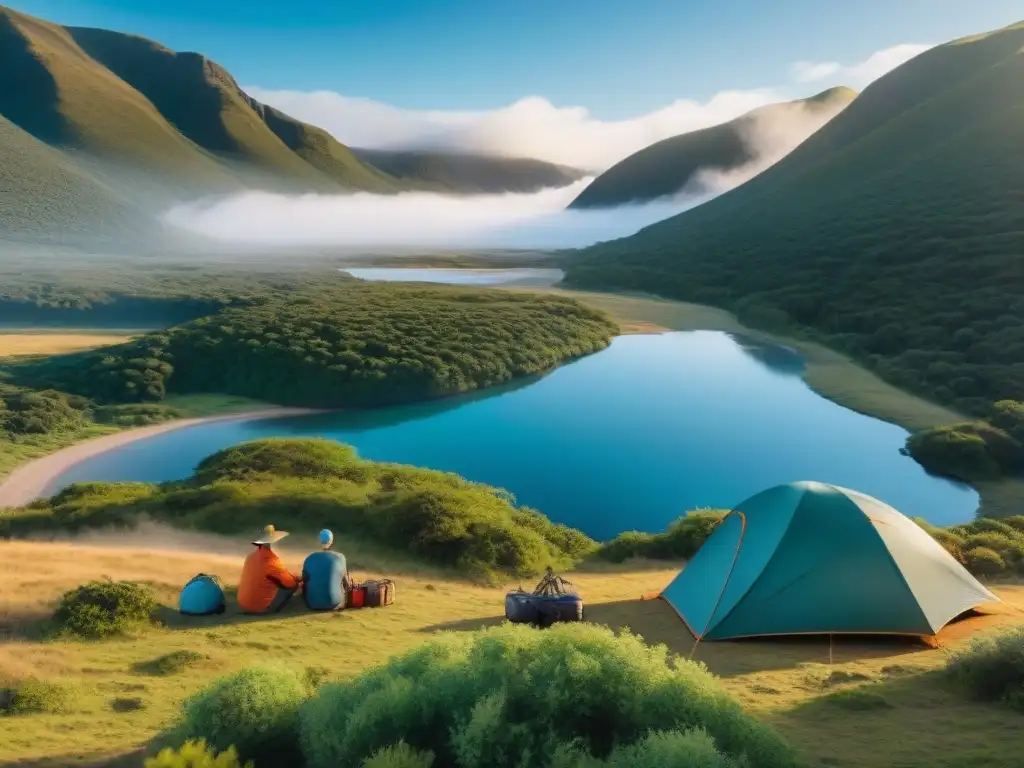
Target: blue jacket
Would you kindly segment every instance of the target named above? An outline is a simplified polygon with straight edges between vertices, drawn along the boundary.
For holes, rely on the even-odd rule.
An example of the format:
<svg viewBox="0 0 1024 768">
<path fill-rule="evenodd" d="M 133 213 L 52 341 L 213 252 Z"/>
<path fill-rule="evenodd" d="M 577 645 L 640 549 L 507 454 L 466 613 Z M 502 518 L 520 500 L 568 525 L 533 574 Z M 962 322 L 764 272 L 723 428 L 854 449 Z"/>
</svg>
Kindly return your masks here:
<svg viewBox="0 0 1024 768">
<path fill-rule="evenodd" d="M 345 596 L 341 581 L 348 571 L 344 555 L 330 551 L 321 551 L 308 555 L 302 566 L 303 596 L 308 607 L 313 610 L 333 610 L 344 604 Z"/>
</svg>

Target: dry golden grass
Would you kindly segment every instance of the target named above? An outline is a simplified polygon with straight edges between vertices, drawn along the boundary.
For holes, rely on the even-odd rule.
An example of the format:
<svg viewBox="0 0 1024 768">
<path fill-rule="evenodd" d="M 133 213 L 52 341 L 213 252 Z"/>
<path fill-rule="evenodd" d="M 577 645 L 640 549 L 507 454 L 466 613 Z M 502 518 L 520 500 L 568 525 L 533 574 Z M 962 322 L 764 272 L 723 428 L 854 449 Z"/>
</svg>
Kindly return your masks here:
<svg viewBox="0 0 1024 768">
<path fill-rule="evenodd" d="M 363 557 L 342 542 L 339 548 L 350 553 L 350 568 L 360 577 L 388 574 L 397 580 L 399 600 L 388 609 L 309 614 L 296 599 L 279 617 L 242 617 L 231 609 L 222 617 L 186 618 L 166 610 L 167 626 L 132 637 L 95 643 L 36 642 L 21 634 L 29 621 L 46 616 L 62 592 L 88 580 L 106 576 L 149 581 L 169 607 L 182 584 L 197 572 L 217 572 L 229 587 L 235 582 L 248 544 L 206 534 L 174 532 L 150 526 L 133 533 L 98 534 L 74 542 L 0 542 L 0 577 L 5 585 L 0 602 L 0 615 L 13 635 L 0 645 L 0 676 L 18 679 L 29 675 L 62 680 L 79 690 L 73 714 L 0 718 L 0 765 L 27 764 L 41 766 L 105 764 L 102 757 L 131 753 L 174 717 L 183 698 L 234 668 L 269 659 L 322 667 L 343 678 L 417 645 L 437 630 L 470 630 L 502 621 L 504 587 L 488 589 L 427 569 L 411 569 L 378 552 Z M 1006 736 L 1021 727 L 1020 715 L 1000 707 L 973 703 L 946 687 L 934 672 L 945 663 L 945 648 L 964 642 L 971 635 L 1024 621 L 1024 615 L 1005 607 L 946 629 L 938 651 L 904 641 L 835 641 L 831 667 L 827 639 L 700 644 L 694 652 L 752 712 L 778 726 L 817 764 L 837 766 L 1003 766 L 1015 753 Z M 673 611 L 661 600 L 640 600 L 641 594 L 660 591 L 678 570 L 653 563 L 587 568 L 569 576 L 586 597 L 587 620 L 631 630 L 684 656 L 694 650 L 693 641 Z M 146 674 L 136 666 L 176 650 L 199 651 L 206 659 L 183 674 L 164 677 Z M 862 687 L 875 691 L 891 706 L 883 710 L 852 711 L 825 698 L 834 690 Z M 285 541 L 281 551 L 287 563 L 296 569 L 307 551 L 302 541 Z M 996 587 L 1001 597 L 1024 610 L 1024 586 Z M 142 698 L 143 710 L 115 713 L 112 700 L 126 696 Z"/>
<path fill-rule="evenodd" d="M 61 330 L 52 332 L 42 331 L 20 332 L 0 332 L 0 358 L 32 356 L 39 355 L 53 355 L 86 350 L 124 343 L 131 339 L 133 335 L 122 333 L 107 333 L 96 331 L 85 331 L 78 333 Z"/>
</svg>

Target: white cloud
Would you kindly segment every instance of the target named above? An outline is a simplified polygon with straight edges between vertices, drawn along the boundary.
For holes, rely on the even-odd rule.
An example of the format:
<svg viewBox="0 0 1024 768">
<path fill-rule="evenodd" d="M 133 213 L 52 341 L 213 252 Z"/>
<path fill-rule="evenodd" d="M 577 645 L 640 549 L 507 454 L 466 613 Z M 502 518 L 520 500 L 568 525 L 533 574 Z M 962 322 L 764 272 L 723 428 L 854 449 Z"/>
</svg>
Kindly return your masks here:
<svg viewBox="0 0 1024 768">
<path fill-rule="evenodd" d="M 846 65 L 834 61 L 822 62 L 800 61 L 794 63 L 791 68 L 792 77 L 799 83 L 820 83 L 827 80 L 829 84 L 844 85 L 859 90 L 899 66 L 934 46 L 930 44 L 902 44 L 875 52 L 866 59 L 856 64 Z"/>
<path fill-rule="evenodd" d="M 297 118 L 325 128 L 345 145 L 367 148 L 439 148 L 542 159 L 599 172 L 627 156 L 659 140 L 727 121 L 760 106 L 809 94 L 796 92 L 789 86 L 719 92 L 705 102 L 683 98 L 654 111 L 621 120 L 602 120 L 579 106 L 560 107 L 539 96 L 526 97 L 504 107 L 488 111 L 409 110 L 363 98 L 354 98 L 330 91 L 269 90 L 254 86 L 245 88 L 250 95 Z M 905 44 L 879 51 L 861 62 L 846 66 L 838 62 L 795 62 L 790 71 L 797 84 L 825 87 L 839 84 L 858 89 L 932 46 Z"/>
<path fill-rule="evenodd" d="M 726 171 L 706 167 L 676 196 L 646 204 L 596 210 L 564 210 L 592 179 L 584 179 L 567 187 L 530 194 L 454 196 L 426 193 L 286 196 L 258 191 L 179 205 L 165 215 L 166 222 L 225 244 L 391 249 L 435 247 L 466 248 L 575 248 L 627 235 L 694 206 L 740 184 L 778 161 L 834 114 L 795 106 L 752 119 L 744 137 L 755 159 L 743 167 Z M 600 169 L 660 139 L 727 120 L 766 104 L 797 97 L 786 89 L 722 92 L 705 103 L 684 99 L 652 113 L 621 121 L 601 121 L 582 108 L 560 108 L 541 98 L 525 98 L 505 108 L 488 112 L 412 111 L 329 92 L 306 93 L 249 88 L 251 95 L 304 120 L 320 125 L 349 145 L 368 147 L 443 147 L 529 157 Z M 816 83 L 816 90 L 838 82 L 858 88 L 929 47 L 906 45 L 881 51 L 852 67 L 832 62 L 794 64 L 794 79 Z"/>
<path fill-rule="evenodd" d="M 599 171 L 661 139 L 724 122 L 755 108 L 787 98 L 783 92 L 772 88 L 720 92 L 706 102 L 682 99 L 647 114 L 622 120 L 601 120 L 582 107 L 558 107 L 542 97 L 528 97 L 494 111 L 431 111 L 407 110 L 365 99 L 350 98 L 334 92 L 270 91 L 250 86 L 245 90 L 252 96 L 301 120 L 323 127 L 345 145 L 366 148 L 446 148 L 472 152 L 534 158 Z"/>
<path fill-rule="evenodd" d="M 551 248 L 578 247 L 623 236 L 696 205 L 722 189 L 709 185 L 677 197 L 644 205 L 623 206 L 612 210 L 564 210 L 591 180 L 587 178 L 562 189 L 550 189 L 531 194 L 456 196 L 421 192 L 386 196 L 361 193 L 349 195 L 285 195 L 262 192 L 249 192 L 218 199 L 207 199 L 177 206 L 164 215 L 167 223 L 226 244 L 258 244 L 270 247 L 319 247 L 399 249 L 407 247 L 492 248 Z M 730 178 L 727 183 L 734 185 L 743 179 Z"/>
</svg>

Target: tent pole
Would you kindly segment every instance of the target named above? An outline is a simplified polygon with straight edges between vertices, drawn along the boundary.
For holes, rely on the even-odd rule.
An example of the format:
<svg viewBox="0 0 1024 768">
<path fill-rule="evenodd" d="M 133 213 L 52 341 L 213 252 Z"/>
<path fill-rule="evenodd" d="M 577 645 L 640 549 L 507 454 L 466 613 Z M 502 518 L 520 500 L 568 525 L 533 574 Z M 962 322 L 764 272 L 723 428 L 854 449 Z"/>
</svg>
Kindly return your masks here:
<svg viewBox="0 0 1024 768">
<path fill-rule="evenodd" d="M 831 666 L 833 663 L 833 636 L 830 632 L 829 637 L 829 665 Z"/>
</svg>

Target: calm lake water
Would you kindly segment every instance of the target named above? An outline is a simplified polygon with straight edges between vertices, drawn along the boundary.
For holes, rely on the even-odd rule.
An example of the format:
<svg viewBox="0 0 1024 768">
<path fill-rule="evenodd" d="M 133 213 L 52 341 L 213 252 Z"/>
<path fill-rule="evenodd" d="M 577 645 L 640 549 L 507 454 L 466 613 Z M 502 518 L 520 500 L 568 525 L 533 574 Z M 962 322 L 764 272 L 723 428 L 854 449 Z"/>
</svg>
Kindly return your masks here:
<svg viewBox="0 0 1024 768">
<path fill-rule="evenodd" d="M 343 414 L 205 424 L 161 435 L 93 458 L 70 469 L 51 490 L 79 480 L 162 481 L 187 477 L 202 457 L 241 441 L 272 436 L 325 436 L 355 445 L 363 458 L 405 463 L 456 472 L 470 479 L 507 488 L 523 503 L 603 540 L 627 529 L 659 531 L 687 510 L 703 506 L 726 508 L 769 486 L 803 479 L 839 484 L 875 496 L 906 513 L 943 525 L 972 518 L 978 495 L 965 486 L 928 476 L 918 465 L 898 452 L 907 434 L 903 429 L 854 413 L 816 395 L 802 382 L 802 360 L 787 349 L 755 346 L 721 332 L 680 332 L 618 337 L 607 350 L 564 366 L 542 378 L 482 394 L 411 406 Z"/>
<path fill-rule="evenodd" d="M 370 281 L 413 282 L 424 282 L 467 285 L 496 286 L 549 286 L 560 282 L 565 275 L 561 269 L 539 268 L 478 269 L 444 268 L 346 268 L 341 270 L 357 278 Z"/>
</svg>

